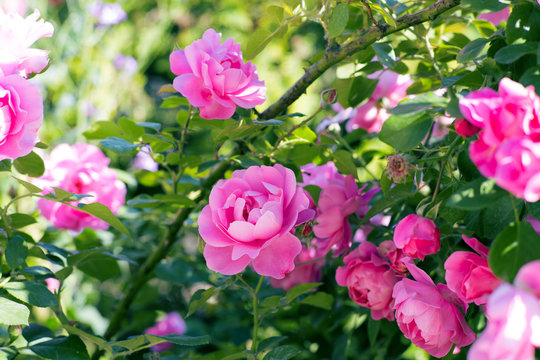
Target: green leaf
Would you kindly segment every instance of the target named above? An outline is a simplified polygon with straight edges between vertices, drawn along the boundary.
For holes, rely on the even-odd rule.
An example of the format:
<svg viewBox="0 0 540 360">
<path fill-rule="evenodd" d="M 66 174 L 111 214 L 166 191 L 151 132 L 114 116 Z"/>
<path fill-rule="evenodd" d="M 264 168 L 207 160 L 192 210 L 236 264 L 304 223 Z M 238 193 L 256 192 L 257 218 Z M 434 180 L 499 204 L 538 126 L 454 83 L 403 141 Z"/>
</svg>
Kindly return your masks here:
<svg viewBox="0 0 540 360">
<path fill-rule="evenodd" d="M 136 125 L 140 126 L 140 127 L 152 129 L 156 131 L 160 131 L 162 125 L 160 123 L 152 122 L 137 122 Z"/>
<path fill-rule="evenodd" d="M 529 222 L 524 221 L 517 224 L 511 224 L 499 234 L 491 246 L 488 260 L 490 268 L 496 276 L 507 282 L 512 283 L 515 276 L 521 267 L 528 262 L 535 260 L 540 259 L 540 238 L 536 233 Z"/>
<path fill-rule="evenodd" d="M 479 38 L 472 41 L 468 44 L 462 48 L 462 49 L 458 54 L 456 60 L 461 63 L 465 63 L 474 59 L 479 56 L 479 55 L 487 44 L 488 44 L 489 40 L 485 38 Z"/>
<path fill-rule="evenodd" d="M 180 106 L 187 106 L 189 105 L 189 101 L 185 97 L 175 96 L 170 96 L 172 97 L 165 98 L 161 104 L 161 108 L 172 108 Z"/>
<path fill-rule="evenodd" d="M 67 257 L 67 262 L 69 266 L 75 266 L 77 265 L 88 258 L 102 253 L 106 251 L 106 249 L 104 248 L 95 248 L 93 249 L 87 249 L 79 251 Z"/>
<path fill-rule="evenodd" d="M 216 140 L 222 140 L 229 139 L 233 140 L 247 137 L 262 129 L 258 126 L 252 125 L 244 125 L 240 126 L 236 125 L 232 125 L 225 128 L 216 136 Z"/>
<path fill-rule="evenodd" d="M 105 148 L 113 151 L 117 153 L 127 153 L 133 151 L 139 146 L 123 139 L 118 137 L 108 137 L 108 138 L 100 141 L 100 145 Z"/>
<path fill-rule="evenodd" d="M 507 21 L 506 32 L 506 41 L 509 45 L 520 39 L 524 39 L 530 41 L 536 41 L 540 40 L 540 11 L 537 6 L 530 3 L 519 3 L 514 6 L 510 15 Z"/>
<path fill-rule="evenodd" d="M 15 229 L 17 229 L 33 224 L 37 222 L 32 216 L 26 214 L 18 213 L 13 213 L 8 216 L 9 221 L 11 226 Z"/>
<path fill-rule="evenodd" d="M 69 192 L 59 188 L 55 187 L 53 187 L 54 192 L 56 197 L 59 201 L 63 201 L 71 197 L 73 194 Z"/>
<path fill-rule="evenodd" d="M 334 299 L 333 296 L 327 293 L 323 292 L 317 292 L 316 294 L 310 295 L 301 301 L 300 303 L 310 305 L 327 310 L 331 310 Z"/>
<path fill-rule="evenodd" d="M 368 318 L 367 329 L 369 342 L 371 347 L 374 347 L 376 342 L 377 337 L 379 332 L 381 323 L 379 320 L 375 320 L 370 316 L 368 316 Z"/>
<path fill-rule="evenodd" d="M 25 262 L 25 260 L 28 254 L 28 250 L 24 244 L 24 239 L 18 235 L 14 235 L 9 241 L 6 249 L 5 254 L 6 261 L 11 269 L 15 269 L 20 265 Z"/>
<path fill-rule="evenodd" d="M 88 275 L 97 279 L 103 282 L 109 279 L 117 277 L 120 275 L 120 270 L 119 266 L 117 262 L 114 258 L 109 255 L 101 253 L 102 254 L 96 254 L 85 259 L 78 263 L 77 268 L 82 271 Z"/>
<path fill-rule="evenodd" d="M 497 51 L 494 57 L 495 61 L 502 64 L 510 64 L 516 61 L 525 55 L 530 54 L 535 54 L 538 50 L 538 42 L 532 42 L 520 44 L 510 45 L 502 48 Z"/>
<path fill-rule="evenodd" d="M 5 160 L 0 161 L 0 172 L 6 171 L 10 172 L 11 170 L 12 164 L 12 160 L 8 159 L 3 159 Z"/>
<path fill-rule="evenodd" d="M 498 0 L 462 0 L 462 4 L 465 5 L 471 9 L 477 11 L 488 10 L 492 12 L 500 11 L 509 5 L 505 2 L 502 2 Z"/>
<path fill-rule="evenodd" d="M 23 186 L 31 193 L 39 193 L 43 191 L 42 189 L 26 181 L 14 177 L 15 180 Z"/>
<path fill-rule="evenodd" d="M 341 149 L 334 152 L 334 161 L 338 170 L 342 173 L 346 175 L 353 175 L 356 179 L 357 175 L 357 168 L 355 164 L 351 152 Z"/>
<path fill-rule="evenodd" d="M 98 218 L 104 221 L 120 232 L 128 236 L 130 236 L 129 232 L 122 222 L 114 215 L 108 207 L 100 203 L 91 203 L 89 204 L 78 204 L 78 209 L 89 214 L 93 215 Z"/>
<path fill-rule="evenodd" d="M 393 48 L 388 44 L 378 43 L 376 43 L 372 45 L 372 46 L 375 51 L 376 55 L 378 59 L 384 66 L 392 68 L 395 64 L 395 56 Z"/>
<path fill-rule="evenodd" d="M 399 151 L 406 151 L 414 149 L 422 140 L 426 135 L 433 123 L 431 116 L 425 113 L 419 113 L 421 114 L 409 115 L 393 115 L 384 123 L 379 135 L 380 140 L 390 145 Z"/>
<path fill-rule="evenodd" d="M 285 296 L 286 302 L 290 303 L 294 300 L 301 295 L 318 287 L 319 286 L 323 284 L 319 282 L 317 283 L 310 283 L 300 284 L 295 286 L 289 290 L 287 292 Z"/>
<path fill-rule="evenodd" d="M 7 299 L 0 296 L 0 324 L 9 325 L 27 325 L 30 312 L 28 308 L 24 305 Z"/>
<path fill-rule="evenodd" d="M 397 25 L 394 18 L 385 9 L 379 5 L 375 3 L 370 3 L 370 6 L 372 10 L 382 15 L 386 23 L 393 27 Z"/>
<path fill-rule="evenodd" d="M 402 102 L 395 107 L 389 110 L 388 112 L 395 115 L 403 115 L 408 114 L 412 115 L 421 113 L 427 110 L 432 110 L 436 108 L 441 108 L 445 107 L 448 103 L 448 99 L 445 97 L 438 96 L 432 93 L 427 93 L 415 97 L 412 99 L 408 99 Z"/>
<path fill-rule="evenodd" d="M 212 287 L 208 289 L 201 289 L 195 292 L 191 298 L 189 303 L 188 312 L 186 316 L 187 317 L 189 316 L 199 309 L 201 306 L 205 304 L 208 299 L 219 292 L 220 288 Z"/>
<path fill-rule="evenodd" d="M 454 194 L 453 193 L 446 202 L 446 206 L 452 207 L 465 210 L 479 210 L 488 207 L 493 203 L 506 194 L 506 193 L 495 186 L 494 180 L 490 179 L 478 178 L 478 179 L 460 186 Z"/>
<path fill-rule="evenodd" d="M 316 203 L 317 205 L 320 194 L 320 193 L 322 189 L 319 187 L 315 185 L 307 185 L 302 188 L 305 190 L 309 193 L 315 203 Z"/>
<path fill-rule="evenodd" d="M 85 345 L 79 337 L 72 335 L 65 337 L 60 337 L 30 346 L 30 350 L 31 350 L 38 355 L 51 360 L 88 360 L 90 359 Z"/>
<path fill-rule="evenodd" d="M 298 138 L 305 140 L 310 143 L 315 142 L 317 138 L 317 134 L 311 130 L 308 126 L 301 126 L 293 131 L 292 134 L 293 135 Z"/>
<path fill-rule="evenodd" d="M 263 340 L 258 344 L 257 348 L 257 352 L 261 352 L 267 349 L 272 348 L 279 343 L 284 340 L 287 339 L 287 336 L 273 336 L 275 337 L 270 337 Z"/>
<path fill-rule="evenodd" d="M 135 139 L 139 139 L 144 133 L 144 128 L 140 126 L 139 126 L 132 121 L 126 118 L 121 118 L 118 120 L 118 124 L 123 131 L 130 137 L 134 138 Z"/>
<path fill-rule="evenodd" d="M 355 107 L 365 100 L 369 98 L 373 93 L 378 83 L 377 79 L 373 80 L 363 76 L 360 76 L 353 78 L 349 92 L 348 99 L 348 103 L 350 107 Z"/>
<path fill-rule="evenodd" d="M 37 280 L 43 280 L 47 278 L 54 278 L 55 274 L 49 269 L 45 267 L 41 266 L 29 266 L 31 267 L 26 267 L 19 270 L 19 273 L 24 275 L 28 275 L 33 277 Z"/>
<path fill-rule="evenodd" d="M 335 7 L 334 7 L 328 20 L 328 34 L 330 38 L 334 38 L 340 35 L 345 29 L 348 21 L 349 15 L 349 9 L 347 3 L 337 3 Z"/>
<path fill-rule="evenodd" d="M 104 139 L 110 137 L 117 136 L 121 136 L 123 133 L 121 129 L 112 121 L 98 121 L 93 123 L 87 131 L 83 132 L 83 135 L 89 140 L 93 140 Z"/>
<path fill-rule="evenodd" d="M 30 152 L 28 155 L 18 158 L 13 161 L 13 164 L 19 173 L 27 175 L 31 177 L 39 177 L 43 174 L 45 170 L 44 163 L 40 156 L 39 156 L 34 152 Z"/>
<path fill-rule="evenodd" d="M 272 350 L 268 353 L 266 355 L 263 359 L 264 360 L 286 360 L 291 359 L 298 355 L 301 351 L 295 347 L 290 345 L 282 345 Z"/>
<path fill-rule="evenodd" d="M 209 344 L 209 336 L 196 336 L 196 337 L 181 335 L 171 334 L 173 335 L 153 335 L 147 334 L 146 336 L 152 344 L 158 344 L 167 341 L 171 342 L 177 345 L 186 346 L 197 346 L 202 345 Z"/>
<path fill-rule="evenodd" d="M 9 294 L 18 299 L 31 305 L 39 307 L 47 307 L 52 306 L 57 304 L 56 297 L 48 290 L 46 286 L 35 282 L 23 281 L 25 282 L 10 282 L 5 285 L 4 288 Z"/>
<path fill-rule="evenodd" d="M 282 24 L 273 31 L 272 32 L 263 28 L 260 28 L 253 33 L 249 38 L 247 44 L 246 49 L 244 52 L 244 59 L 250 60 L 257 56 L 269 43 L 274 37 L 278 37 L 288 30 L 287 24 Z"/>
<path fill-rule="evenodd" d="M 39 324 L 33 323 L 23 329 L 22 334 L 25 339 L 29 342 L 40 339 L 48 337 L 48 338 L 52 338 L 54 337 L 54 333 L 47 327 Z"/>
</svg>

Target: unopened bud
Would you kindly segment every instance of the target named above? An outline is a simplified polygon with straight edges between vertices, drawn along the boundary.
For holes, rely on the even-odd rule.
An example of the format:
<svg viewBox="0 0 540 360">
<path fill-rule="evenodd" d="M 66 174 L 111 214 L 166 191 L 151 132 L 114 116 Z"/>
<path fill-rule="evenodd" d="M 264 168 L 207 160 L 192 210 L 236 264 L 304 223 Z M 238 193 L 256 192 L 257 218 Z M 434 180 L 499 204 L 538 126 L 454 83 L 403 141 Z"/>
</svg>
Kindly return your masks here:
<svg viewBox="0 0 540 360">
<path fill-rule="evenodd" d="M 454 126 L 457 134 L 458 134 L 464 137 L 471 137 L 478 133 L 481 129 L 478 127 L 468 122 L 467 120 L 463 119 L 456 119 L 454 122 Z"/>
<path fill-rule="evenodd" d="M 321 94 L 321 106 L 329 105 L 334 104 L 337 100 L 337 90 L 334 88 L 330 89 L 328 89 L 323 91 Z"/>
</svg>

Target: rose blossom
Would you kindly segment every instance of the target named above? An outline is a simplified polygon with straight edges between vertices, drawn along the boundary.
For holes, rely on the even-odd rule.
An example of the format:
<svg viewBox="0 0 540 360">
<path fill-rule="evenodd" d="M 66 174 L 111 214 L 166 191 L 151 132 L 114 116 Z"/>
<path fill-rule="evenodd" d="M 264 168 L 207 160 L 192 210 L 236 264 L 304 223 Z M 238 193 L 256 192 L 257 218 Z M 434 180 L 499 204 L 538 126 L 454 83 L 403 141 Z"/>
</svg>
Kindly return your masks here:
<svg viewBox="0 0 540 360">
<path fill-rule="evenodd" d="M 245 170 L 235 170 L 230 179 L 218 181 L 211 191 L 208 205 L 204 207 L 198 219 L 199 233 L 205 242 L 204 255 L 208 267 L 212 270 L 227 275 L 239 273 L 250 263 L 258 274 L 282 280 L 286 274 L 294 269 L 294 258 L 303 250 L 299 239 L 291 233 L 302 211 L 308 208 L 309 200 L 304 191 L 298 187 L 294 173 L 281 165 L 277 164 L 273 166 L 252 166 Z"/>
<path fill-rule="evenodd" d="M 303 248 L 301 253 L 295 258 L 295 267 L 291 272 L 287 273 L 283 279 L 278 279 L 272 278 L 269 283 L 274 287 L 283 289 L 286 291 L 297 285 L 306 283 L 319 282 L 322 276 L 322 268 L 325 264 L 325 260 L 322 253 L 311 246 L 310 248 Z M 304 263 L 306 264 L 297 265 L 300 263 Z"/>
<path fill-rule="evenodd" d="M 37 133 L 42 123 L 43 117 L 43 100 L 37 88 L 23 78 L 17 75 L 2 76 L 2 72 L 0 69 L 0 160 L 8 159 L 14 159 L 29 154 L 39 140 Z"/>
<path fill-rule="evenodd" d="M 486 303 L 489 296 L 502 282 L 494 275 L 489 267 L 487 260 L 489 249 L 474 238 L 469 238 L 462 234 L 463 239 L 477 254 L 466 251 L 457 251 L 451 254 L 445 262 L 444 267 L 446 271 L 445 278 L 449 288 L 457 294 L 463 300 L 468 303 L 473 302 L 478 305 Z"/>
<path fill-rule="evenodd" d="M 454 122 L 454 127 L 456 131 L 457 134 L 463 137 L 471 137 L 478 133 L 481 129 L 464 119 L 456 119 Z"/>
<path fill-rule="evenodd" d="M 435 285 L 432 279 L 422 270 L 416 267 L 412 261 L 406 263 L 411 274 L 416 281 L 405 278 L 398 282 L 394 287 L 393 293 L 395 314 L 396 321 L 403 334 L 417 346 L 423 349 L 431 355 L 440 358 L 449 352 L 453 344 L 460 347 L 467 346 L 474 341 L 475 335 L 466 322 L 459 308 L 466 310 L 466 304 L 444 284 Z"/>
<path fill-rule="evenodd" d="M 182 318 L 177 312 L 171 312 L 166 315 L 163 319 L 159 321 L 152 327 L 146 329 L 144 333 L 146 334 L 162 336 L 171 335 L 183 335 L 187 329 L 185 321 Z M 165 342 L 158 344 L 151 347 L 152 350 L 158 352 L 162 352 L 167 350 L 173 346 L 174 344 L 170 342 Z"/>
<path fill-rule="evenodd" d="M 483 13 L 477 16 L 477 19 L 484 20 L 492 23 L 495 27 L 499 25 L 500 23 L 507 20 L 510 14 L 510 9 L 511 8 L 507 7 L 497 12 L 485 13 Z"/>
<path fill-rule="evenodd" d="M 379 81 L 373 93 L 367 102 L 357 107 L 354 114 L 347 123 L 346 128 L 349 132 L 358 128 L 362 128 L 371 133 L 377 133 L 381 130 L 383 123 L 391 116 L 386 110 L 397 106 L 402 99 L 406 97 L 406 89 L 413 83 L 408 75 L 401 75 L 391 71 L 387 70 L 376 72 L 367 76 L 370 79 L 378 79 Z"/>
<path fill-rule="evenodd" d="M 529 291 L 534 294 L 536 297 L 540 299 L 540 276 L 537 275 L 540 273 L 540 260 L 536 260 L 526 264 L 521 267 L 516 276 L 514 280 L 514 283 L 518 288 Z"/>
<path fill-rule="evenodd" d="M 350 297 L 353 301 L 361 306 L 371 309 L 371 315 L 373 319 L 378 320 L 384 318 L 390 320 L 394 320 L 392 292 L 398 278 L 392 270 L 387 262 L 379 256 L 375 245 L 369 242 L 364 242 L 357 248 L 344 257 L 344 262 L 345 266 L 338 268 L 336 272 L 336 280 L 339 286 L 347 286 Z"/>
<path fill-rule="evenodd" d="M 80 200 L 79 203 L 89 203 L 98 202 L 104 204 L 115 214 L 125 202 L 126 186 L 117 177 L 116 172 L 108 167 L 110 161 L 97 146 L 82 143 L 78 143 L 74 145 L 62 144 L 55 147 L 45 159 L 45 174 L 33 182 L 37 185 L 43 187 L 46 192 L 53 192 L 52 186 L 73 193 L 91 195 Z M 44 199 L 39 199 L 37 205 L 43 216 L 49 220 L 58 228 L 79 231 L 87 227 L 100 230 L 108 228 L 108 224 L 94 216 L 60 203 Z"/>
<path fill-rule="evenodd" d="M 48 65 L 48 56 L 45 50 L 30 48 L 34 42 L 43 37 L 51 37 L 54 30 L 52 24 L 39 20 L 40 14 L 37 9 L 30 15 L 25 18 L 16 13 L 5 13 L 0 7 L 0 70 L 5 75 L 18 74 L 25 77 L 29 74 L 34 73 L 39 73 Z"/>
<path fill-rule="evenodd" d="M 252 108 L 263 103 L 265 99 L 266 89 L 263 82 L 259 81 L 256 71 L 256 66 L 250 62 L 244 63 L 240 49 L 240 44 L 234 43 L 234 39 L 229 38 L 221 45 L 221 34 L 212 29 L 207 29 L 203 35 L 202 39 L 197 40 L 183 50 L 176 50 L 170 56 L 171 71 L 177 76 L 173 84 L 174 88 L 187 98 L 192 105 L 200 108 L 200 117 L 207 119 L 227 119 L 233 115 L 237 106 L 244 108 Z"/>
<path fill-rule="evenodd" d="M 404 254 L 400 249 L 397 249 L 393 241 L 387 240 L 380 243 L 378 247 L 378 252 L 381 257 L 389 261 L 391 269 L 398 275 L 403 276 L 407 274 L 408 272 L 406 265 L 403 261 L 408 258 Z"/>
<path fill-rule="evenodd" d="M 402 250 L 408 256 L 412 258 L 418 258 L 423 260 L 426 255 L 434 254 L 440 250 L 440 231 L 431 219 L 421 217 L 415 214 L 410 214 L 399 222 L 395 228 L 393 240 L 397 248 Z"/>
<path fill-rule="evenodd" d="M 47 289 L 51 292 L 53 293 L 57 292 L 60 286 L 60 283 L 58 279 L 51 277 L 50 278 L 46 278 L 45 281 L 47 285 Z"/>
</svg>

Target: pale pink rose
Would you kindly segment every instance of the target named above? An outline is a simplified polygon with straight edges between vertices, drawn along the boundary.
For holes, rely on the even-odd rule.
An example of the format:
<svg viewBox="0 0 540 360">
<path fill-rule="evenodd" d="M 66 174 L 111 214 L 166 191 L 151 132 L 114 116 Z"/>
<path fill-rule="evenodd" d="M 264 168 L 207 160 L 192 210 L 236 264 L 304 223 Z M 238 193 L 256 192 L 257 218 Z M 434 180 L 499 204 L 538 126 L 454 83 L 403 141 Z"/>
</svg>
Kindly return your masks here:
<svg viewBox="0 0 540 360">
<path fill-rule="evenodd" d="M 503 282 L 494 275 L 489 266 L 487 260 L 489 249 L 474 238 L 469 238 L 463 235 L 463 240 L 475 250 L 478 254 L 465 251 L 457 251 L 451 254 L 445 262 L 444 267 L 446 271 L 445 278 L 449 288 L 457 294 L 464 301 L 468 303 L 474 302 L 476 305 L 486 304 L 489 295 Z"/>
<path fill-rule="evenodd" d="M 531 293 L 514 287 L 510 284 L 504 283 L 495 290 L 490 296 L 486 307 L 487 325 L 485 329 L 472 346 L 468 353 L 468 360 L 534 360 L 534 346 L 540 346 L 540 306 L 538 298 Z"/>
<path fill-rule="evenodd" d="M 0 8 L 2 8 L 3 9 L 5 13 L 14 13 L 18 14 L 22 16 L 27 12 L 28 6 L 26 0 L 4 0 L 0 1 Z"/>
<path fill-rule="evenodd" d="M 463 137 L 471 137 L 478 133 L 478 132 L 482 129 L 472 124 L 468 121 L 464 119 L 456 119 L 454 122 L 454 127 L 457 134 Z"/>
<path fill-rule="evenodd" d="M 30 48 L 34 42 L 43 37 L 51 37 L 54 30 L 52 24 L 39 19 L 40 14 L 37 9 L 30 15 L 25 18 L 15 13 L 5 13 L 0 7 L 0 69 L 5 75 L 18 74 L 25 77 L 32 73 L 39 73 L 49 64 L 48 55 L 45 50 Z"/>
<path fill-rule="evenodd" d="M 154 326 L 147 329 L 143 332 L 146 334 L 162 336 L 171 335 L 183 335 L 187 329 L 186 324 L 182 317 L 176 312 L 171 312 L 166 315 L 163 319 L 157 322 Z M 158 352 L 162 352 L 167 350 L 171 348 L 174 344 L 170 342 L 164 342 L 151 347 L 152 350 Z"/>
<path fill-rule="evenodd" d="M 350 296 L 353 301 L 361 306 L 371 309 L 371 315 L 373 319 L 378 320 L 384 318 L 390 321 L 394 319 L 392 293 L 394 286 L 398 281 L 398 278 L 387 262 L 379 256 L 376 246 L 368 241 L 360 244 L 358 248 L 350 252 L 344 259 L 345 266 L 339 267 L 336 271 L 336 280 L 338 285 L 347 287 Z"/>
<path fill-rule="evenodd" d="M 99 148 L 93 145 L 82 143 L 78 143 L 71 146 L 67 144 L 60 144 L 53 149 L 48 157 L 45 157 L 45 172 L 42 177 L 34 180 L 35 184 L 42 187 L 46 193 L 55 191 L 51 187 L 56 187 L 71 193 L 91 195 L 82 199 L 78 202 L 86 204 L 96 202 L 104 204 L 115 214 L 125 202 L 126 188 L 125 184 L 117 178 L 116 172 L 108 166 L 110 161 Z M 99 230 L 106 229 L 110 226 L 105 222 L 91 215 L 57 202 L 39 198 L 37 205 L 42 215 L 50 221 L 56 228 L 80 231 L 87 227 Z"/>
<path fill-rule="evenodd" d="M 404 336 L 431 355 L 440 358 L 449 352 L 453 344 L 460 347 L 467 346 L 475 340 L 475 334 L 468 326 L 459 308 L 466 310 L 466 304 L 444 284 L 435 285 L 432 279 L 423 271 L 415 266 L 412 261 L 406 263 L 411 275 L 417 280 L 403 279 L 396 284 L 393 291 L 395 317 L 398 325 Z"/>
<path fill-rule="evenodd" d="M 256 66 L 250 62 L 244 63 L 240 49 L 240 44 L 234 43 L 234 39 L 230 38 L 220 45 L 222 35 L 211 28 L 204 32 L 203 38 L 194 42 L 183 50 L 176 50 L 170 56 L 171 71 L 177 76 L 173 84 L 174 88 L 187 98 L 192 105 L 200 108 L 200 117 L 207 119 L 227 119 L 233 115 L 237 106 L 244 108 L 252 108 L 263 103 L 265 99 L 266 89 L 263 82 L 259 81 L 256 71 Z"/>
<path fill-rule="evenodd" d="M 412 258 L 418 258 L 423 260 L 426 255 L 434 254 L 440 250 L 440 232 L 438 228 L 431 219 L 421 217 L 415 214 L 410 214 L 399 222 L 396 227 L 394 233 L 393 240 L 397 248 L 403 250 L 404 254 Z"/>
<path fill-rule="evenodd" d="M 335 124 L 339 124 L 349 119 L 355 115 L 356 110 L 350 107 L 344 109 L 339 103 L 335 103 L 331 105 L 333 110 L 337 112 L 336 116 L 324 118 L 316 127 L 316 132 L 319 133 L 323 131 L 331 125 Z"/>
<path fill-rule="evenodd" d="M 404 276 L 409 272 L 403 260 L 408 259 L 403 252 L 395 246 L 394 242 L 390 240 L 387 240 L 380 243 L 378 247 L 378 252 L 380 256 L 390 262 L 390 266 L 395 273 L 400 276 Z"/>
<path fill-rule="evenodd" d="M 359 190 L 352 174 L 342 179 L 336 178 L 329 181 L 328 185 L 322 189 L 319 197 L 317 217 L 315 219 L 316 225 L 312 228 L 317 238 L 316 243 L 319 248 L 325 253 L 334 249 L 334 256 L 338 256 L 350 248 L 352 241 L 352 231 L 347 216 L 357 213 L 362 217 L 367 211 L 368 203 L 374 195 L 373 189 L 363 193 L 366 184 Z"/>
<path fill-rule="evenodd" d="M 497 12 L 485 13 L 481 14 L 477 16 L 477 19 L 484 20 L 490 22 L 495 26 L 497 26 L 502 22 L 507 20 L 510 14 L 510 9 L 511 8 L 507 7 Z"/>
<path fill-rule="evenodd" d="M 309 200 L 304 191 L 297 186 L 295 175 L 291 170 L 277 164 L 273 166 L 252 166 L 245 170 L 235 170 L 230 179 L 218 181 L 211 191 L 208 205 L 204 207 L 198 219 L 199 233 L 205 242 L 204 255 L 208 267 L 212 270 L 227 275 L 240 273 L 249 263 L 258 274 L 283 280 L 285 274 L 294 269 L 294 258 L 303 250 L 299 239 L 291 233 L 298 220 L 299 214 L 309 206 Z"/>
<path fill-rule="evenodd" d="M 293 287 L 300 284 L 318 282 L 321 280 L 322 274 L 322 269 L 325 263 L 324 254 L 312 247 L 310 248 L 303 248 L 301 253 L 295 258 L 295 267 L 291 272 L 287 273 L 283 279 L 270 278 L 270 284 L 276 288 L 281 288 L 287 291 Z"/>
<path fill-rule="evenodd" d="M 39 140 L 37 133 L 42 123 L 43 117 L 43 100 L 37 88 L 23 78 L 17 75 L 1 76 L 2 70 L 0 70 L 0 160 L 8 159 L 14 159 L 29 154 Z"/>
<path fill-rule="evenodd" d="M 540 299 L 540 260 L 536 260 L 528 263 L 522 266 L 519 271 L 515 278 L 514 283 L 518 288 L 529 291 L 534 294 L 538 298 Z"/>
<path fill-rule="evenodd" d="M 353 115 L 347 123 L 346 128 L 349 132 L 356 129 L 361 128 L 371 133 L 378 133 L 382 128 L 383 124 L 390 116 L 387 110 L 397 106 L 399 102 L 405 98 L 407 88 L 413 83 L 408 75 L 401 75 L 388 70 L 383 71 L 378 71 L 367 76 L 371 79 L 379 79 L 377 86 L 370 98 L 363 104 L 357 107 Z"/>
<path fill-rule="evenodd" d="M 46 278 L 45 281 L 47 285 L 47 289 L 51 292 L 53 293 L 57 292 L 60 286 L 60 281 L 55 278 Z"/>
</svg>

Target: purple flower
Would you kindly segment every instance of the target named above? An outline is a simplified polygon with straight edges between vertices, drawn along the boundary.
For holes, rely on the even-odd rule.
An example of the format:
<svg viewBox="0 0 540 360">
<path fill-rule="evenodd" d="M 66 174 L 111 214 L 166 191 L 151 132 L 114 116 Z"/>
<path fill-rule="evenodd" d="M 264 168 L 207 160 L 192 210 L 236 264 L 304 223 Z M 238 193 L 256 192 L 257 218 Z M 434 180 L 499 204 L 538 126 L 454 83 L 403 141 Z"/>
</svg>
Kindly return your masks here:
<svg viewBox="0 0 540 360">
<path fill-rule="evenodd" d="M 127 14 L 123 9 L 120 4 L 114 3 L 105 3 L 101 1 L 96 1 L 91 3 L 87 6 L 87 10 L 93 18 L 94 17 L 97 21 L 98 25 L 103 26 L 108 26 L 120 23 L 121 22 L 127 20 Z"/>
<path fill-rule="evenodd" d="M 138 64 L 136 60 L 131 56 L 126 55 L 122 54 L 118 54 L 114 59 L 114 66 L 117 70 L 122 71 L 128 75 L 132 75 L 135 74 L 138 68 Z"/>
<path fill-rule="evenodd" d="M 151 150 L 150 146 L 144 146 L 138 153 L 133 160 L 131 164 L 133 168 L 141 170 L 146 170 L 154 172 L 158 170 L 159 165 L 155 162 L 150 154 Z"/>
<path fill-rule="evenodd" d="M 171 335 L 177 334 L 178 335 L 183 335 L 187 330 L 185 322 L 180 315 L 176 312 L 172 312 L 164 316 L 166 317 L 159 321 L 153 326 L 145 330 L 146 335 L 147 334 L 162 336 Z M 165 351 L 172 347 L 174 343 L 168 342 L 164 342 L 151 347 L 153 351 L 160 352 Z"/>
</svg>

